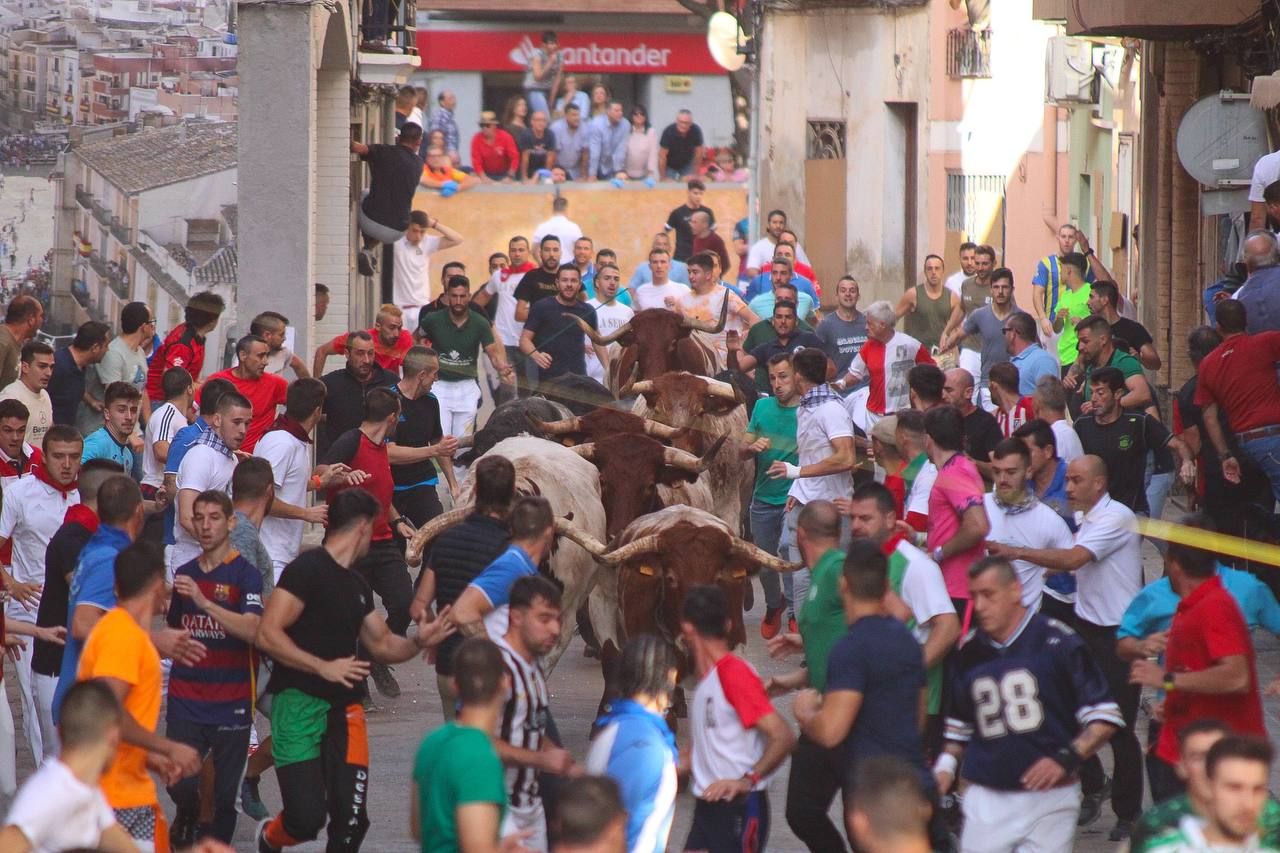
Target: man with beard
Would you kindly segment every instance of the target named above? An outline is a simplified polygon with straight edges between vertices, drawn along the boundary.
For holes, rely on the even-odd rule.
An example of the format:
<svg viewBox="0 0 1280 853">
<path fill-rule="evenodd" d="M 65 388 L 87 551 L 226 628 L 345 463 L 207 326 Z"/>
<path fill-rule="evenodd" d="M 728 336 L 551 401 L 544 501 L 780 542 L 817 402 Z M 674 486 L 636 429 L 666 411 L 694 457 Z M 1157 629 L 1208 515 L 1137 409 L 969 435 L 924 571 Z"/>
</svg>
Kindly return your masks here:
<svg viewBox="0 0 1280 853">
<path fill-rule="evenodd" d="M 405 354 L 414 344 L 412 334 L 404 327 L 404 312 L 394 304 L 383 304 L 379 308 L 375 318 L 375 325 L 366 331 L 374 345 L 375 359 L 378 365 L 393 373 L 399 370 Z M 314 356 L 312 375 L 321 376 L 329 355 L 346 355 L 350 333 L 339 335 L 318 347 Z"/>
<path fill-rule="evenodd" d="M 348 333 L 345 347 L 347 358 L 345 367 L 322 376 L 327 391 L 324 403 L 324 417 L 317 438 L 318 455 L 322 457 L 331 444 L 344 433 L 359 426 L 364 413 L 364 398 L 369 389 L 394 385 L 397 380 L 397 375 L 376 363 L 373 335 L 363 329 Z"/>
<path fill-rule="evenodd" d="M 569 374 L 581 376 L 586 374 L 585 347 L 588 339 L 579 322 L 586 323 L 593 329 L 598 329 L 595 310 L 578 299 L 581 287 L 580 271 L 569 263 L 557 271 L 555 295 L 551 299 L 539 301 L 529 312 L 521 338 L 520 349 L 535 367 L 539 382 Z M 609 355 L 605 346 L 592 344 L 603 371 L 607 376 L 609 366 Z"/>
</svg>

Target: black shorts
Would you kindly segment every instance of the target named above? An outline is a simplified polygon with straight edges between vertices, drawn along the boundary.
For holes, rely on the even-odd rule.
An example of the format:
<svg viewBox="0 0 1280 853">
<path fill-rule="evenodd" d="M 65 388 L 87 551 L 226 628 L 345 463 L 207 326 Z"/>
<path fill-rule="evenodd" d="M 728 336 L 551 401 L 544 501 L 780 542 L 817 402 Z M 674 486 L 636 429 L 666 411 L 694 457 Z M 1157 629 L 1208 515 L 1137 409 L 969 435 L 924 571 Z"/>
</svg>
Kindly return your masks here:
<svg viewBox="0 0 1280 853">
<path fill-rule="evenodd" d="M 729 802 L 696 801 L 692 824 L 684 849 L 703 851 L 710 853 L 756 853 L 765 849 L 770 823 L 770 811 L 767 792 L 762 790 L 753 792 Z"/>
</svg>

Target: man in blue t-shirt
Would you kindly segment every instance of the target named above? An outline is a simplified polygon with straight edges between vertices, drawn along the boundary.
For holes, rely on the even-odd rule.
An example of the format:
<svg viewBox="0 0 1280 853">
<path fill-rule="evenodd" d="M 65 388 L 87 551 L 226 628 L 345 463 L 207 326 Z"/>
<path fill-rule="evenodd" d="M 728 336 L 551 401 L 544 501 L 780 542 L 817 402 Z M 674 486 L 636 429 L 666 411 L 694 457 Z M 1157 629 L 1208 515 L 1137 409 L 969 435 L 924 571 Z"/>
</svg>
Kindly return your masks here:
<svg viewBox="0 0 1280 853">
<path fill-rule="evenodd" d="M 201 413 L 195 421 L 177 432 L 171 441 L 164 467 L 164 486 L 170 496 L 164 519 L 164 545 L 175 545 L 176 504 L 177 489 L 176 478 L 181 461 L 199 437 L 211 428 Z M 198 411 L 214 413 L 223 394 L 237 391 L 232 383 L 224 379 L 209 379 L 201 388 Z"/>
<path fill-rule="evenodd" d="M 486 632 L 491 639 L 497 640 L 506 634 L 508 626 L 508 606 L 510 586 L 521 577 L 535 575 L 542 560 L 548 556 L 555 537 L 554 519 L 550 505 L 545 498 L 538 496 L 520 497 L 513 505 L 510 517 L 511 545 L 466 587 L 453 606 L 452 619 L 463 635 L 474 636 Z"/>
<path fill-rule="evenodd" d="M 195 498 L 191 519 L 203 554 L 176 569 L 167 623 L 171 628 L 186 630 L 205 644 L 211 654 L 193 665 L 174 663 L 168 683 L 167 736 L 212 758 L 214 777 L 214 812 L 211 834 L 223 843 L 231 843 L 237 821 L 236 798 L 248 753 L 252 705 L 254 694 L 252 645 L 263 609 L 261 572 L 231 546 L 230 535 L 234 514 L 231 500 L 223 491 L 204 491 Z M 196 843 L 200 808 L 200 776 L 186 777 L 167 789 L 177 808 L 171 833 L 175 847 Z"/>
<path fill-rule="evenodd" d="M 598 329 L 595 309 L 577 300 L 581 286 L 581 274 L 577 267 L 567 263 L 558 270 L 556 281 L 557 292 L 553 298 L 543 298 L 530 307 L 518 348 L 536 365 L 540 382 L 567 374 L 582 376 L 586 374 L 585 349 L 587 338 L 579 323 L 585 323 L 593 329 Z M 609 357 L 607 347 L 592 343 L 595 353 L 606 375 L 608 375 Z"/>
</svg>

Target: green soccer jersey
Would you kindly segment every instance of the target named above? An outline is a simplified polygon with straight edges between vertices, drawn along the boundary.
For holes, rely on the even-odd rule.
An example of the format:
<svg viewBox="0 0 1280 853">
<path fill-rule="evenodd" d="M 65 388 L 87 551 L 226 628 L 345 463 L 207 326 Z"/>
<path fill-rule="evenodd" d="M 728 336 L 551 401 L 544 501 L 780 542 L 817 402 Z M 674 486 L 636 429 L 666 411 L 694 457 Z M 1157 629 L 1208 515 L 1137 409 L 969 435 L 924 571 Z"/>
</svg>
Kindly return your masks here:
<svg viewBox="0 0 1280 853">
<path fill-rule="evenodd" d="M 1185 817 L 1195 821 L 1196 817 L 1188 795 L 1184 794 L 1155 805 L 1142 814 L 1134 826 L 1130 844 L 1131 853 L 1150 853 L 1180 849 L 1168 846 L 1172 842 L 1182 842 L 1184 838 L 1181 827 Z M 1263 810 L 1257 839 L 1261 847 L 1252 849 L 1268 850 L 1280 848 L 1280 803 L 1270 797 Z"/>
<path fill-rule="evenodd" d="M 1143 374 L 1143 369 L 1138 359 L 1129 353 L 1116 349 L 1105 366 L 1120 369 L 1127 381 L 1130 377 Z M 1083 391 L 1083 400 L 1091 400 L 1092 386 L 1091 378 L 1095 368 L 1091 366 L 1085 369 L 1085 377 Z"/>
<path fill-rule="evenodd" d="M 755 500 L 774 506 L 784 506 L 792 482 L 785 478 L 770 478 L 767 473 L 769 466 L 776 461 L 798 464 L 797 431 L 797 417 L 798 405 L 782 406 L 775 397 L 766 397 L 758 400 L 754 406 L 747 430 L 752 436 L 768 438 L 771 447 L 756 456 L 756 477 L 753 495 Z"/>
<path fill-rule="evenodd" d="M 1092 289 L 1086 284 L 1072 292 L 1067 286 L 1060 290 L 1057 307 L 1059 311 L 1066 310 L 1067 314 L 1058 342 L 1059 360 L 1065 366 L 1074 363 L 1078 354 L 1075 324 L 1091 314 L 1087 304 Z"/>
<path fill-rule="evenodd" d="M 419 748 L 414 763 L 413 778 L 417 785 L 421 834 L 421 850 L 425 853 L 455 853 L 459 848 L 457 829 L 457 808 L 463 804 L 492 803 L 498 807 L 498 827 L 505 812 L 507 799 L 502 766 L 489 735 L 478 729 L 451 721 L 426 737 Z"/>
<path fill-rule="evenodd" d="M 828 658 L 835 642 L 849 631 L 839 589 L 839 583 L 845 554 L 837 548 L 824 553 L 812 569 L 808 596 L 797 618 L 798 626 L 804 643 L 804 655 L 811 687 L 821 692 L 826 687 Z"/>
<path fill-rule="evenodd" d="M 447 310 L 425 315 L 420 321 L 419 328 L 424 337 L 439 354 L 440 372 L 439 378 L 444 381 L 476 380 L 477 376 L 477 367 L 480 350 L 494 342 L 493 329 L 486 319 L 474 311 L 468 311 L 466 322 L 460 327 L 455 324 Z"/>
</svg>

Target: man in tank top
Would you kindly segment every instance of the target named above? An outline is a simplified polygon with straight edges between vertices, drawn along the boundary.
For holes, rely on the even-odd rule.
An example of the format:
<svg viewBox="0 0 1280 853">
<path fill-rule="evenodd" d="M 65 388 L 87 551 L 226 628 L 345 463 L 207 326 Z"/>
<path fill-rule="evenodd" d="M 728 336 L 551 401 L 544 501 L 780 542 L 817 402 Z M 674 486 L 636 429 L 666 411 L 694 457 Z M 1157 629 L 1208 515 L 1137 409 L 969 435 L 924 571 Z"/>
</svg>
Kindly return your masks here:
<svg viewBox="0 0 1280 853">
<path fill-rule="evenodd" d="M 963 309 L 958 295 L 943 286 L 944 261 L 937 254 L 929 254 L 924 261 L 924 283 L 907 290 L 901 298 L 896 308 L 897 318 L 905 318 L 905 332 L 915 338 L 931 351 L 937 347 L 943 332 L 954 314 L 963 317 Z"/>
</svg>

